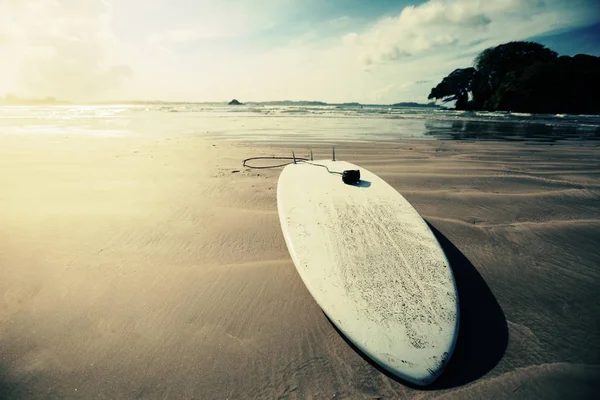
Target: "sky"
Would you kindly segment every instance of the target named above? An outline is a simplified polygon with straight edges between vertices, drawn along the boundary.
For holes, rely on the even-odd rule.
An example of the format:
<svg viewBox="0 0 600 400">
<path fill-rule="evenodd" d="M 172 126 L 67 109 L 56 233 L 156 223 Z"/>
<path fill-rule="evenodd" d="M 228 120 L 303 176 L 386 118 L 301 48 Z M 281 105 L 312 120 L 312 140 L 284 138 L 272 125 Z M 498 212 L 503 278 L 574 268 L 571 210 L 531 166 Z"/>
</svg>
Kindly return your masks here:
<svg viewBox="0 0 600 400">
<path fill-rule="evenodd" d="M 0 0 L 0 94 L 12 93 L 25 97 L 53 97 L 73 101 L 146 100 L 181 101 L 222 101 L 316 100 L 333 102 L 390 103 L 405 101 L 426 102 L 430 89 L 455 68 L 470 66 L 478 53 L 489 47 L 515 40 L 535 40 L 563 54 L 589 53 L 600 57 L 600 1 L 591 0 L 238 0 Z"/>
</svg>

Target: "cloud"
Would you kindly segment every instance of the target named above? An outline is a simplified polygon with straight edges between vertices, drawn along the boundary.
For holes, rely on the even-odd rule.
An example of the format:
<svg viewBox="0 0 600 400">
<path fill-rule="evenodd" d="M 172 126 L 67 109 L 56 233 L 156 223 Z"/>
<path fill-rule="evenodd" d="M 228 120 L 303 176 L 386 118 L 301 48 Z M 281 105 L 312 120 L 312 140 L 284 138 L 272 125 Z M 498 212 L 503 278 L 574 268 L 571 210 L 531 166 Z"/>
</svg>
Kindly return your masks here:
<svg viewBox="0 0 600 400">
<path fill-rule="evenodd" d="M 10 55 L 18 65 L 18 79 L 20 92 L 26 95 L 41 96 L 54 96 L 73 100 L 82 99 L 89 99 L 118 87 L 132 74 L 131 68 L 116 59 L 118 42 L 113 33 L 111 22 L 111 8 L 108 3 L 102 0 L 22 0 L 11 2 L 1 10 L 3 17 L 0 23 L 10 21 L 11 25 L 6 25 L 11 47 Z"/>
<path fill-rule="evenodd" d="M 194 26 L 183 28 L 172 29 L 161 33 L 155 33 L 149 36 L 146 40 L 146 45 L 152 49 L 159 48 L 169 48 L 174 46 L 196 42 L 209 39 L 227 39 L 239 37 L 243 35 L 246 27 L 244 23 L 240 20 L 235 21 L 229 18 L 227 25 L 219 19 L 198 22 L 198 26 Z"/>
<path fill-rule="evenodd" d="M 334 18 L 327 21 L 326 24 L 329 28 L 336 29 L 341 29 L 346 28 L 350 26 L 357 21 L 354 19 L 348 16 L 342 16 L 340 17 Z"/>
<path fill-rule="evenodd" d="M 396 47 L 392 47 L 392 48 L 386 51 L 382 52 L 380 58 L 383 60 L 392 61 L 396 61 L 406 57 L 411 57 L 412 53 L 406 50 L 401 50 L 400 48 Z"/>
<path fill-rule="evenodd" d="M 155 18 L 151 21 L 154 25 L 152 32 L 145 34 L 145 45 L 150 50 L 165 49 L 172 51 L 185 46 L 202 45 L 212 41 L 218 41 L 223 42 L 250 38 L 257 39 L 263 32 L 276 31 L 286 24 L 286 15 L 299 7 L 293 0 L 240 0 L 224 1 L 202 0 L 155 0 L 152 5 L 154 16 L 145 16 Z M 342 26 L 348 22 L 343 17 L 330 22 Z M 166 14 L 170 17 L 156 19 L 155 15 Z M 129 0 L 141 3 L 141 7 L 146 7 L 146 2 L 139 0 Z M 304 31 L 310 30 L 310 26 L 306 25 Z"/>
<path fill-rule="evenodd" d="M 505 41 L 523 39 L 550 29 L 558 22 L 569 25 L 577 11 L 567 9 L 566 4 L 555 0 L 543 2 L 535 0 L 522 1 L 512 0 L 500 0 L 491 2 L 474 0 L 431 0 L 420 5 L 405 7 L 399 15 L 382 18 L 364 31 L 344 36 L 342 42 L 346 45 L 354 46 L 355 51 L 362 53 L 361 58 L 366 65 L 374 65 L 403 60 L 410 56 L 425 56 L 433 52 L 450 51 L 456 47 L 463 47 L 477 37 L 476 44 L 486 45 Z"/>
<path fill-rule="evenodd" d="M 372 63 L 382 63 L 390 61 L 396 61 L 411 55 L 422 53 L 442 47 L 455 46 L 464 34 L 476 32 L 482 33 L 492 21 L 485 8 L 478 3 L 461 1 L 455 2 L 445 2 L 434 0 L 418 6 L 408 6 L 398 16 L 385 18 L 377 22 L 373 27 L 354 38 L 354 41 Z"/>
<path fill-rule="evenodd" d="M 342 36 L 342 43 L 346 45 L 351 45 L 355 44 L 358 38 L 358 34 L 355 32 L 350 32 L 352 33 L 348 33 Z"/>
<path fill-rule="evenodd" d="M 409 6 L 405 8 L 397 19 L 398 25 L 411 28 L 420 27 L 429 27 L 443 25 L 447 27 L 452 26 L 469 27 L 469 28 L 486 26 L 492 21 L 483 11 L 479 10 L 477 2 L 452 2 L 430 1 L 418 6 Z"/>
</svg>

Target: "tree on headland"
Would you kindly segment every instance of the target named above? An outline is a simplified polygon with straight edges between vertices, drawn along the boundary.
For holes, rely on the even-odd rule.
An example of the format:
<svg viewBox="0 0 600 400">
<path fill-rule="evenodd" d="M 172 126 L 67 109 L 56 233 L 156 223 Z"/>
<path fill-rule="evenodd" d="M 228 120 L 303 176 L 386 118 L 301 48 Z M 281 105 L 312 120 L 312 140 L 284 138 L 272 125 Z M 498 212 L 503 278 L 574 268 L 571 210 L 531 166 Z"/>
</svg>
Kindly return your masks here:
<svg viewBox="0 0 600 400">
<path fill-rule="evenodd" d="M 456 101 L 456 109 L 468 110 L 511 111 L 545 113 L 600 113 L 600 103 L 598 95 L 600 91 L 600 57 L 580 54 L 573 57 L 564 56 L 558 57 L 557 53 L 540 44 L 532 42 L 511 42 L 485 50 L 476 57 L 473 68 L 456 69 L 432 90 L 428 98 L 445 102 Z"/>
<path fill-rule="evenodd" d="M 442 82 L 432 89 L 429 99 L 443 99 L 444 102 L 456 101 L 456 108 L 463 109 L 467 107 L 469 98 L 469 92 L 472 91 L 472 86 L 476 76 L 477 72 L 475 68 L 456 69 L 441 81 Z"/>
</svg>

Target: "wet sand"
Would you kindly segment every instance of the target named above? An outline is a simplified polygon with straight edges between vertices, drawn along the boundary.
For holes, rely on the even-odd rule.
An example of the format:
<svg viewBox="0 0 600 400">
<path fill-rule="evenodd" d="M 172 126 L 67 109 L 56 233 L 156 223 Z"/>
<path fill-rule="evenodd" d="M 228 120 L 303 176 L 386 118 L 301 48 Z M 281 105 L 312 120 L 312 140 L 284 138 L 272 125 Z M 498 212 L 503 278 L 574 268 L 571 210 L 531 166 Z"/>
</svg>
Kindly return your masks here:
<svg viewBox="0 0 600 400">
<path fill-rule="evenodd" d="M 428 221 L 442 244 L 455 271 L 463 316 L 458 346 L 446 372 L 430 389 L 413 388 L 388 376 L 354 350 L 332 326 L 305 289 L 292 264 L 281 233 L 276 208 L 276 187 L 279 170 L 247 170 L 241 167 L 242 158 L 264 155 L 288 155 L 291 145 L 258 145 L 187 138 L 78 137 L 9 135 L 0 138 L 0 399 L 92 398 L 301 399 L 452 398 L 594 398 L 600 387 L 600 305 L 597 294 L 600 280 L 600 168 L 596 144 L 473 143 L 432 141 L 406 141 L 394 144 L 342 144 L 337 147 L 338 157 L 368 168 L 398 189 Z M 315 156 L 328 157 L 328 147 L 314 146 Z M 303 157 L 307 144 L 296 146 L 296 154 Z"/>
</svg>

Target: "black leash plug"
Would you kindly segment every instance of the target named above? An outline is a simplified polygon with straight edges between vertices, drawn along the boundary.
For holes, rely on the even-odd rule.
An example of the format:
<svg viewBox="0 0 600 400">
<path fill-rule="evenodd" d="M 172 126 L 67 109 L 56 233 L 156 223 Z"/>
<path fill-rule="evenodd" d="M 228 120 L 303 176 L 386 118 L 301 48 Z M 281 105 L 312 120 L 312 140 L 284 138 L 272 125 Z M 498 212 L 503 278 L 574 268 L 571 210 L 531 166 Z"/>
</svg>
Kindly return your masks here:
<svg viewBox="0 0 600 400">
<path fill-rule="evenodd" d="M 354 185 L 359 183 L 360 181 L 360 170 L 344 170 L 342 173 L 342 178 L 343 182 L 350 185 Z"/>
</svg>

